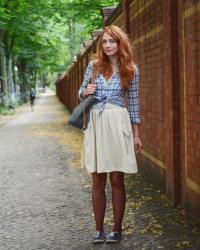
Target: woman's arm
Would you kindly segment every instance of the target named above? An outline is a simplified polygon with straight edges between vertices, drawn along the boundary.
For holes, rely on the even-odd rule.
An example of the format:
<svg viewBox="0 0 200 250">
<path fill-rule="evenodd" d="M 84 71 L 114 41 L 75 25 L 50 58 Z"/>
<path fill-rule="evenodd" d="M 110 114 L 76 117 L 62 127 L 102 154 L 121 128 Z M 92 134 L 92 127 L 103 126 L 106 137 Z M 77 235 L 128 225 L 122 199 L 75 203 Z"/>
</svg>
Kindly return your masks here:
<svg viewBox="0 0 200 250">
<path fill-rule="evenodd" d="M 79 87 L 78 96 L 79 100 L 83 101 L 82 100 L 88 95 L 84 95 L 86 94 L 84 93 L 88 86 L 90 82 L 92 74 L 93 68 L 93 61 L 91 61 L 88 65 L 86 70 L 84 76 L 83 82 L 80 88 Z"/>
<path fill-rule="evenodd" d="M 139 94 L 138 96 L 139 88 L 139 71 L 137 66 L 135 66 L 134 73 L 134 77 L 132 81 L 131 82 L 128 95 L 128 110 L 130 115 L 131 123 L 134 124 L 140 124 L 141 122 L 140 117 L 139 100 Z"/>
<path fill-rule="evenodd" d="M 139 71 L 137 66 L 135 66 L 134 78 L 133 79 L 130 86 L 129 93 L 128 110 L 129 108 L 130 117 L 132 125 L 133 134 L 135 147 L 135 152 L 138 153 L 141 151 L 142 147 L 142 143 L 140 139 L 139 130 L 139 125 L 141 122 L 140 118 L 139 99 L 138 91 L 139 85 Z"/>
<path fill-rule="evenodd" d="M 137 124 L 132 124 L 133 135 L 134 139 L 135 151 L 136 153 L 140 153 L 142 149 L 142 143 L 140 139 L 139 132 L 139 125 Z"/>
</svg>

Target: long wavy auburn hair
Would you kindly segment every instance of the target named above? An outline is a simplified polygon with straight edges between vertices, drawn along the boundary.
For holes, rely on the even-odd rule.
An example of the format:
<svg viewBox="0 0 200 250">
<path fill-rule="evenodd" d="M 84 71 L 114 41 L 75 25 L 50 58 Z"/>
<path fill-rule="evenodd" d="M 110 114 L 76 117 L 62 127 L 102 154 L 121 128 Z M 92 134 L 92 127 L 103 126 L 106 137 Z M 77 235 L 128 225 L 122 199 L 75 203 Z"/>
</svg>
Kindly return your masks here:
<svg viewBox="0 0 200 250">
<path fill-rule="evenodd" d="M 132 50 L 129 39 L 127 34 L 118 27 L 114 25 L 110 25 L 110 26 L 105 27 L 101 35 L 100 36 L 97 46 L 97 51 L 95 55 L 96 62 L 96 66 L 98 69 L 99 73 L 102 73 L 106 79 L 109 79 L 112 75 L 113 74 L 112 70 L 111 63 L 108 56 L 104 53 L 103 48 L 103 41 L 102 43 L 104 33 L 106 32 L 107 33 L 115 40 L 118 45 L 118 50 L 117 55 L 118 53 L 119 67 L 119 71 L 121 83 L 122 88 L 125 90 L 129 89 L 130 83 L 133 78 L 134 72 L 134 64 L 133 59 Z"/>
</svg>

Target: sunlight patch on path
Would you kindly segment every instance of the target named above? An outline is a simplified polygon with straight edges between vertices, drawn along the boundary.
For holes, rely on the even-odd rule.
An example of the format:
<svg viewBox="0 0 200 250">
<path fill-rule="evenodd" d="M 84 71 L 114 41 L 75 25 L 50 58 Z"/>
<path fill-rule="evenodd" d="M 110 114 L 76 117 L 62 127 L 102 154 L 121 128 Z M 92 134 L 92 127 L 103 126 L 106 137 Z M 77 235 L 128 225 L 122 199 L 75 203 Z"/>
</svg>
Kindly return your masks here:
<svg viewBox="0 0 200 250">
<path fill-rule="evenodd" d="M 43 105 L 37 112 L 37 116 L 30 127 L 26 130 L 33 135 L 31 136 L 44 137 L 52 137 L 57 138 L 58 142 L 65 147 L 69 147 L 73 155 L 72 159 L 68 159 L 67 163 L 71 166 L 75 167 L 80 168 L 81 163 L 80 162 L 81 155 L 82 141 L 83 136 L 81 130 L 75 129 L 71 126 L 67 124 L 67 121 L 69 114 L 64 108 L 60 108 L 60 104 L 56 104 L 57 100 L 55 100 L 55 105 L 52 105 L 52 109 L 53 110 L 49 111 L 49 105 Z M 52 117 L 55 115 L 54 120 Z"/>
</svg>

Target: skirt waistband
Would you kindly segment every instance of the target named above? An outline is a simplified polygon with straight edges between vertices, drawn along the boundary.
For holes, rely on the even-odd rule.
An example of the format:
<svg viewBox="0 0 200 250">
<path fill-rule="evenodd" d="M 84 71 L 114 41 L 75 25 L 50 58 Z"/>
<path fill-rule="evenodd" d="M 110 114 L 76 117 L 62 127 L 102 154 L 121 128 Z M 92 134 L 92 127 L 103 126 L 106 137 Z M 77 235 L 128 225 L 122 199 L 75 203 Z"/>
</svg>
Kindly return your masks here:
<svg viewBox="0 0 200 250">
<path fill-rule="evenodd" d="M 104 105 L 104 109 L 118 109 L 122 110 L 123 109 L 127 109 L 125 107 L 121 107 L 121 106 L 109 103 L 107 103 Z M 96 110 L 101 109 L 102 104 L 100 103 L 96 103 L 98 104 L 94 104 L 92 107 L 92 109 Z"/>
</svg>

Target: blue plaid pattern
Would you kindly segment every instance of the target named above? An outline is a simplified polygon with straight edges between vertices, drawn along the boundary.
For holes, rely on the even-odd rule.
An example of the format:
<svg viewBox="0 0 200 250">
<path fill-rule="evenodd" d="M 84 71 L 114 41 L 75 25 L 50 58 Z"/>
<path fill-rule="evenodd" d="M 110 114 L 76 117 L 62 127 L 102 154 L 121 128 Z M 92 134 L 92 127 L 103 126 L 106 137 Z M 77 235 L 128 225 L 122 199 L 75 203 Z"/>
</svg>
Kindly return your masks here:
<svg viewBox="0 0 200 250">
<path fill-rule="evenodd" d="M 96 90 L 94 94 L 100 102 L 102 105 L 102 110 L 100 111 L 103 111 L 105 103 L 109 103 L 123 107 L 125 107 L 125 92 L 122 90 L 120 82 L 120 76 L 118 72 L 112 76 L 108 81 L 106 81 L 102 74 L 97 74 L 95 82 L 97 86 Z M 139 109 L 138 85 L 139 83 L 139 71 L 137 66 L 135 66 L 135 71 L 133 80 L 131 82 L 128 98 L 128 110 L 130 115 L 131 123 L 134 124 L 141 124 Z M 90 81 L 92 74 L 93 66 L 93 62 L 90 62 L 86 70 L 83 81 L 78 93 L 79 100 L 83 100 L 82 93 L 87 87 L 87 86 L 90 82 Z"/>
</svg>

